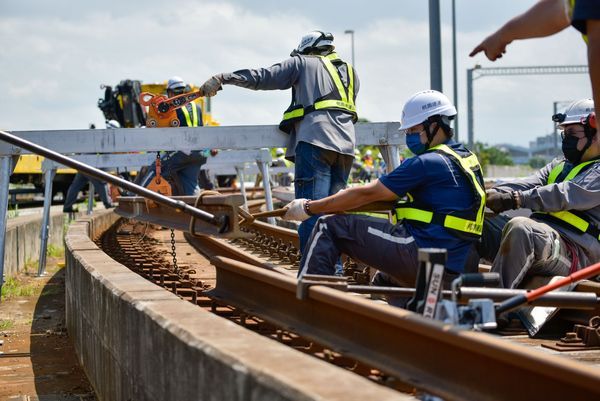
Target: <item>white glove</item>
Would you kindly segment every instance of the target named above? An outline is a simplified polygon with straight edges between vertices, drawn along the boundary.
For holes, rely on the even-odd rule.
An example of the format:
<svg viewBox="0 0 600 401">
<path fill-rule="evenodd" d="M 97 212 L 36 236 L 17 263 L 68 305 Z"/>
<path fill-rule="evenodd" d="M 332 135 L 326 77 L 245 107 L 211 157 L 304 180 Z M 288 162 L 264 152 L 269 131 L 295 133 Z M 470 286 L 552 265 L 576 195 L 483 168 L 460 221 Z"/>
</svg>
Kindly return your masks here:
<svg viewBox="0 0 600 401">
<path fill-rule="evenodd" d="M 289 210 L 281 217 L 285 220 L 303 221 L 311 217 L 307 214 L 305 210 L 304 205 L 307 199 L 303 198 L 299 198 L 292 201 L 285 206 Z"/>
<path fill-rule="evenodd" d="M 201 85 L 200 89 L 204 96 L 211 97 L 215 96 L 218 91 L 222 89 L 222 74 L 220 74 L 212 77 L 203 84 Z"/>
</svg>

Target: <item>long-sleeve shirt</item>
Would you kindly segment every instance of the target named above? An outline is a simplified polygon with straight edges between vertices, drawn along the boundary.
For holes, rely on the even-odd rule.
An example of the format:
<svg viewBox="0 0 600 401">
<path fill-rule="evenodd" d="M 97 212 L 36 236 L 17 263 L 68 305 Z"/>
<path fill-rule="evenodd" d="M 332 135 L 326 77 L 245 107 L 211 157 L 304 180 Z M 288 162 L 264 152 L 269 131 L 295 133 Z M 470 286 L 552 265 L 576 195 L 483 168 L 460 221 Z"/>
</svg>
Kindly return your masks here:
<svg viewBox="0 0 600 401">
<path fill-rule="evenodd" d="M 296 102 L 306 107 L 312 105 L 321 97 L 337 89 L 327 70 L 317 56 L 298 55 L 287 59 L 268 68 L 250 69 L 239 70 L 232 73 L 223 74 L 223 84 L 230 84 L 254 90 L 282 90 L 294 87 Z M 319 110 L 308 114 L 301 120 L 295 124 L 287 150 L 286 157 L 293 161 L 297 143 L 303 141 L 325 149 L 348 155 L 354 156 L 355 133 L 351 115 L 338 110 Z M 348 82 L 347 64 L 343 64 L 339 67 L 340 77 L 346 87 Z M 360 84 L 356 73 L 354 70 L 354 96 L 358 93 Z"/>
<path fill-rule="evenodd" d="M 600 227 L 600 162 L 593 163 L 585 168 L 571 180 L 547 184 L 549 174 L 556 165 L 564 161 L 563 159 L 555 159 L 531 176 L 498 185 L 494 189 L 503 192 L 518 191 L 521 198 L 521 207 L 531 209 L 532 211 L 549 212 L 572 210 L 582 211 L 590 223 Z M 557 230 L 566 239 L 577 246 L 579 259 L 588 263 L 600 262 L 600 241 L 589 234 L 582 234 L 551 221 L 542 220 Z M 570 163 L 565 161 L 564 173 L 571 170 L 574 166 Z M 534 219 L 539 220 L 533 215 Z"/>
</svg>

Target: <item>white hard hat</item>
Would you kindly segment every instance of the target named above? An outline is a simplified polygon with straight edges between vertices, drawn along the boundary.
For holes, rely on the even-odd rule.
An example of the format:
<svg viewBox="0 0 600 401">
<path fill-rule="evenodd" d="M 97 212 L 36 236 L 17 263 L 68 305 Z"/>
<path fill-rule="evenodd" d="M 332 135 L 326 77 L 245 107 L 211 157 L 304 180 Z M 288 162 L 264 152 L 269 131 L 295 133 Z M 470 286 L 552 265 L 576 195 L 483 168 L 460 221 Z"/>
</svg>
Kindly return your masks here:
<svg viewBox="0 0 600 401">
<path fill-rule="evenodd" d="M 372 155 L 372 151 L 371 150 L 367 150 L 365 153 L 366 156 L 370 156 Z"/>
<path fill-rule="evenodd" d="M 561 128 L 565 125 L 580 123 L 583 123 L 585 119 L 588 115 L 594 111 L 594 103 L 592 99 L 581 99 L 570 104 L 564 113 L 560 113 L 553 116 L 553 121 L 558 122 Z"/>
<path fill-rule="evenodd" d="M 454 117 L 457 113 L 456 109 L 447 97 L 443 93 L 433 90 L 426 90 L 414 94 L 405 104 L 403 108 L 400 129 L 405 130 L 420 124 L 427 120 L 430 116 L 440 115 L 450 117 Z"/>
<path fill-rule="evenodd" d="M 167 90 L 173 90 L 183 88 L 187 87 L 186 86 L 186 85 L 182 78 L 178 76 L 174 76 L 168 80 L 167 86 Z"/>
<path fill-rule="evenodd" d="M 320 51 L 327 50 L 332 51 L 334 48 L 333 42 L 334 38 L 332 34 L 328 32 L 318 31 L 312 31 L 302 37 L 299 44 L 296 49 L 294 49 L 290 55 L 293 56 L 300 54 L 309 54 L 316 50 Z"/>
<path fill-rule="evenodd" d="M 114 120 L 107 120 L 106 123 L 106 128 L 108 129 L 112 129 L 121 128 L 120 124 L 118 121 Z"/>
<path fill-rule="evenodd" d="M 277 148 L 275 154 L 276 152 L 276 156 L 284 155 L 285 153 L 283 148 Z"/>
</svg>

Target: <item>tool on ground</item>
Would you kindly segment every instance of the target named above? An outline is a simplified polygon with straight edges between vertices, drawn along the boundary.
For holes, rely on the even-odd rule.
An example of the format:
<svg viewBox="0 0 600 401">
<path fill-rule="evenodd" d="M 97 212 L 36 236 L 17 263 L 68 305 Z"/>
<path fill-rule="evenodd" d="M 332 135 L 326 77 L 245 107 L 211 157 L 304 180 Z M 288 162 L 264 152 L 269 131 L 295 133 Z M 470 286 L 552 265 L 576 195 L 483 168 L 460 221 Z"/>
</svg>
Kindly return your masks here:
<svg viewBox="0 0 600 401">
<path fill-rule="evenodd" d="M 542 295 L 566 285 L 600 274 L 600 263 L 596 263 L 578 271 L 566 277 L 531 291 L 524 294 L 518 295 L 500 303 L 496 308 L 496 315 L 507 312 L 534 301 Z"/>
<path fill-rule="evenodd" d="M 407 309 L 417 313 L 423 314 L 425 317 L 434 318 L 438 301 L 440 300 L 443 283 L 443 279 L 447 255 L 447 251 L 444 249 L 430 248 L 418 249 L 418 255 L 419 267 L 417 272 L 416 289 L 414 296 L 407 303 Z"/>
<path fill-rule="evenodd" d="M 178 127 L 180 123 L 177 117 L 176 110 L 203 96 L 201 91 L 181 94 L 170 98 L 164 95 L 158 95 L 148 92 L 144 92 L 140 94 L 139 101 L 143 106 L 148 106 L 148 112 L 146 122 L 146 126 L 150 128 L 159 127 Z"/>
<path fill-rule="evenodd" d="M 357 285 L 349 284 L 349 278 L 345 276 L 341 277 L 335 276 L 304 274 L 300 279 L 297 286 L 305 287 L 300 293 L 304 294 L 306 288 L 315 285 L 325 286 L 346 292 L 375 295 L 388 295 L 400 297 L 412 297 L 417 292 L 415 288 L 381 286 L 367 285 Z M 600 298 L 595 292 L 552 292 L 543 295 L 531 302 L 532 306 L 551 306 L 572 309 L 591 309 L 600 308 Z M 457 290 L 442 290 L 442 298 L 451 300 L 455 299 L 458 304 L 468 304 L 469 300 L 474 299 L 488 298 L 496 302 L 501 302 L 517 295 L 525 294 L 528 290 L 522 289 L 512 289 L 481 287 L 469 287 L 459 286 Z M 462 285 L 477 282 L 469 280 L 463 281 Z"/>
<path fill-rule="evenodd" d="M 99 169 L 95 168 L 23 139 L 4 131 L 0 131 L 0 139 L 13 145 L 25 149 L 59 163 L 77 170 L 92 178 L 118 186 L 131 192 L 152 200 L 157 203 L 177 210 L 197 218 L 201 221 L 218 228 L 218 233 L 223 233 L 229 230 L 229 217 L 225 215 L 216 216 L 199 209 L 191 206 L 183 202 L 160 194 L 138 185 L 132 183 L 119 177 L 114 176 Z"/>
</svg>

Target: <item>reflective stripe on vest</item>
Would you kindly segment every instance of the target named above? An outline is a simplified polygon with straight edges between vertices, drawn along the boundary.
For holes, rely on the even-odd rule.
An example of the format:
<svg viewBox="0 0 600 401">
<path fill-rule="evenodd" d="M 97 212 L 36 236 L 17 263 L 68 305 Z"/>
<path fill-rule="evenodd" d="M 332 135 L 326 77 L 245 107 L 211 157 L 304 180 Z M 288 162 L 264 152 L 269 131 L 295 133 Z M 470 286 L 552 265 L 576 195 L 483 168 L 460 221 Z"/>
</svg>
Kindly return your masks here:
<svg viewBox="0 0 600 401">
<path fill-rule="evenodd" d="M 352 66 L 348 63 L 344 62 L 347 68 L 348 74 L 348 88 L 345 88 L 342 82 L 337 69 L 331 62 L 340 59 L 334 52 L 326 56 L 314 56 L 319 58 L 323 64 L 337 89 L 337 92 L 331 92 L 339 99 L 330 99 L 318 100 L 312 105 L 307 106 L 292 104 L 284 113 L 282 123 L 291 120 L 297 120 L 301 119 L 307 114 L 313 111 L 318 110 L 332 109 L 346 111 L 356 117 L 356 109 L 354 99 L 354 74 Z M 293 103 L 296 101 L 293 98 Z"/>
<path fill-rule="evenodd" d="M 584 233 L 588 233 L 600 240 L 600 234 L 597 227 L 586 220 L 582 217 L 570 211 L 559 211 L 555 212 L 535 212 L 534 215 L 549 215 L 557 219 L 580 232 Z M 590 164 L 598 162 L 598 160 L 591 160 L 579 164 L 572 169 L 567 175 L 562 182 L 572 180 L 585 167 Z M 547 184 L 554 184 L 556 180 L 564 168 L 564 161 L 554 167 L 549 174 Z"/>
<path fill-rule="evenodd" d="M 188 127 L 197 127 L 198 125 L 198 113 L 197 108 L 195 102 L 190 102 L 192 103 L 188 103 L 192 106 L 192 115 L 190 119 L 190 116 L 189 111 L 186 106 L 181 107 L 182 113 L 183 113 Z"/>
<path fill-rule="evenodd" d="M 431 151 L 440 151 L 451 157 L 449 158 L 456 162 L 467 177 L 477 196 L 479 203 L 475 216 L 475 220 L 472 220 L 451 215 L 437 214 L 431 211 L 415 208 L 408 205 L 405 207 L 400 206 L 396 208 L 396 216 L 398 220 L 404 219 L 428 223 L 434 223 L 434 216 L 439 216 L 441 220 L 439 223 L 447 228 L 475 236 L 480 236 L 482 232 L 483 227 L 485 204 L 485 191 L 475 175 L 473 169 L 481 169 L 480 165 L 476 156 L 472 153 L 468 156 L 462 157 L 448 146 L 443 144 L 428 149 Z"/>
</svg>

